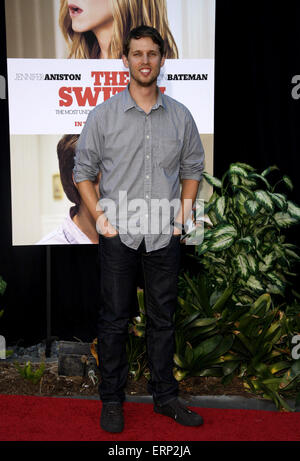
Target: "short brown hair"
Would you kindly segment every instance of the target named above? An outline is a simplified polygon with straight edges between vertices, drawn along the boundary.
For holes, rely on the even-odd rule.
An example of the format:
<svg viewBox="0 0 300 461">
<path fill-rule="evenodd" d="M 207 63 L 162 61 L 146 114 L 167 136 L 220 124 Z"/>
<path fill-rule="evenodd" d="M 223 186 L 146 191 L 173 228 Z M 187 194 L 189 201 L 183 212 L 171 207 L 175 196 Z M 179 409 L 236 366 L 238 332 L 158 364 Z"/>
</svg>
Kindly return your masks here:
<svg viewBox="0 0 300 461">
<path fill-rule="evenodd" d="M 70 209 L 70 214 L 72 218 L 78 213 L 79 206 L 81 202 L 81 198 L 77 188 L 74 183 L 72 174 L 74 166 L 75 149 L 76 145 L 79 135 L 64 135 L 60 140 L 57 146 L 57 152 L 59 164 L 60 176 L 63 188 L 67 198 L 76 205 Z"/>
<path fill-rule="evenodd" d="M 123 47 L 123 54 L 127 57 L 128 57 L 130 46 L 130 41 L 133 39 L 139 39 L 145 37 L 150 37 L 153 41 L 155 43 L 158 45 L 160 50 L 161 56 L 164 56 L 165 52 L 165 46 L 164 41 L 160 34 L 159 33 L 155 28 L 148 26 L 143 25 L 138 27 L 131 30 L 127 36 Z"/>
</svg>

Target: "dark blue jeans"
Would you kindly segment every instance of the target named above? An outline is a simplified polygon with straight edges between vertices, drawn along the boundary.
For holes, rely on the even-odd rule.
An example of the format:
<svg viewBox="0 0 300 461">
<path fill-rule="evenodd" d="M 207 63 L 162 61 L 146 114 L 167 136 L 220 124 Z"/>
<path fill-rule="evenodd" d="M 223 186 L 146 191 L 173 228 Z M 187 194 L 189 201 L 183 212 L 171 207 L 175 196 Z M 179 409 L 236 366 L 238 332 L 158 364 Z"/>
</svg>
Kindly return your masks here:
<svg viewBox="0 0 300 461">
<path fill-rule="evenodd" d="M 126 352 L 126 343 L 128 336 L 128 324 L 136 289 L 137 272 L 142 266 L 144 281 L 144 292 L 146 319 L 146 346 L 150 376 L 148 384 L 148 392 L 153 395 L 153 401 L 162 404 L 175 398 L 178 394 L 178 383 L 173 374 L 173 357 L 175 349 L 174 322 L 174 317 L 177 301 L 177 285 L 180 262 L 180 236 L 172 236 L 169 245 L 161 249 L 146 253 L 144 240 L 137 250 L 131 249 L 121 242 L 119 235 L 112 237 L 104 237 L 100 234 L 99 239 L 100 275 L 101 299 L 98 322 L 98 346 L 99 368 L 101 379 L 99 386 L 99 394 L 102 402 L 123 402 L 125 398 L 125 389 L 129 368 Z"/>
</svg>

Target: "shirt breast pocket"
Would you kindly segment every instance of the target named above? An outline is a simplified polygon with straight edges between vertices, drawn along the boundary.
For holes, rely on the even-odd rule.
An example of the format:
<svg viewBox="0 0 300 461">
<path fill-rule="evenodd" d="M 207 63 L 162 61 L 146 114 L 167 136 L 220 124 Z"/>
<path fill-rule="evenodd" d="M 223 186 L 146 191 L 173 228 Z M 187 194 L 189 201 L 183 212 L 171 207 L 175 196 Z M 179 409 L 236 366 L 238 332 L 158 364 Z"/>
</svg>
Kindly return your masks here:
<svg viewBox="0 0 300 461">
<path fill-rule="evenodd" d="M 170 172 L 173 172 L 178 169 L 179 171 L 181 148 L 182 150 L 182 143 L 179 139 L 173 138 L 160 138 L 158 144 L 157 149 L 155 149 L 155 159 L 157 163 L 161 168 L 165 169 Z"/>
</svg>

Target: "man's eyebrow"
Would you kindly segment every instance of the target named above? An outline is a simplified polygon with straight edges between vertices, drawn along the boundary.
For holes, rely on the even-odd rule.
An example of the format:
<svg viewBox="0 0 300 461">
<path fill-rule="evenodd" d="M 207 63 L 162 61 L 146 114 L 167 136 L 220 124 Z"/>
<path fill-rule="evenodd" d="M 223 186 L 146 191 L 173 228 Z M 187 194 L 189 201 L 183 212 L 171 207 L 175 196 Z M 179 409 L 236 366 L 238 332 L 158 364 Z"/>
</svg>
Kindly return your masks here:
<svg viewBox="0 0 300 461">
<path fill-rule="evenodd" d="M 142 52 L 143 50 L 138 49 L 136 50 L 132 50 L 132 53 L 137 52 Z M 159 50 L 153 49 L 149 50 L 147 51 L 149 52 L 159 52 Z"/>
</svg>

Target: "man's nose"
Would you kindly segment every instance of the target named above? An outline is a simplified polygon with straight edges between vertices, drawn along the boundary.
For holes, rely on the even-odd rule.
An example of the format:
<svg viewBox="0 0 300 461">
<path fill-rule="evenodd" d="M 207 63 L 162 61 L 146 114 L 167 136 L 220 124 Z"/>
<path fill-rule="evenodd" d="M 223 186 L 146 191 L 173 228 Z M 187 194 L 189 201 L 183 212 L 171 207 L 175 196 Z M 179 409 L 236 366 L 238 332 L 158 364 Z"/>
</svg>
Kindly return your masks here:
<svg viewBox="0 0 300 461">
<path fill-rule="evenodd" d="M 149 57 L 147 53 L 144 53 L 142 56 L 142 60 L 143 64 L 145 64 L 149 62 Z"/>
</svg>

